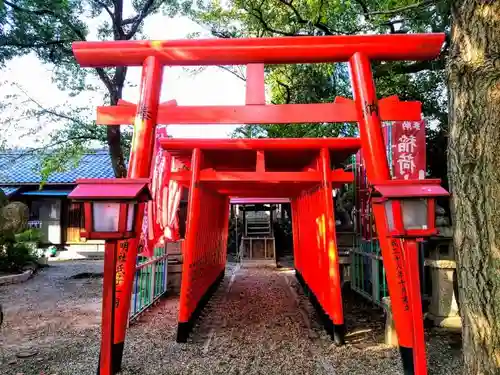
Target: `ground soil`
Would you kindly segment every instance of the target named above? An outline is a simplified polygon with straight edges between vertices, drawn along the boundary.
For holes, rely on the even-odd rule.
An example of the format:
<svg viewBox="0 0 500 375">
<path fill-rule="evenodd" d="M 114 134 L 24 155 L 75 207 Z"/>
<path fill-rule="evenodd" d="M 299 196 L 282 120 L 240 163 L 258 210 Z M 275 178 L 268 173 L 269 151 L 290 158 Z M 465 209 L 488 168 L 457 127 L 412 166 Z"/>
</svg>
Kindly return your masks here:
<svg viewBox="0 0 500 375">
<path fill-rule="evenodd" d="M 384 319 L 383 312 L 349 291 L 345 291 L 345 313 L 348 332 L 346 345 L 340 348 L 335 347 L 320 325 L 318 318 L 290 269 L 239 269 L 233 265 L 229 265 L 223 282 L 205 309 L 187 344 L 177 344 L 175 340 L 178 297 L 170 297 L 163 300 L 130 327 L 126 341 L 123 365 L 123 375 L 152 374 L 235 374 L 331 374 L 340 375 L 401 374 L 401 368 L 398 351 L 383 345 Z M 102 262 L 64 262 L 42 270 L 32 279 L 23 284 L 0 287 L 0 303 L 4 306 L 5 320 L 0 332 L 0 375 L 95 375 L 99 348 L 100 301 L 102 283 Z M 429 373 L 433 375 L 457 374 L 461 372 L 460 336 L 446 331 L 431 329 L 426 332 L 429 360 Z M 86 272 L 90 277 L 72 277 Z"/>
</svg>

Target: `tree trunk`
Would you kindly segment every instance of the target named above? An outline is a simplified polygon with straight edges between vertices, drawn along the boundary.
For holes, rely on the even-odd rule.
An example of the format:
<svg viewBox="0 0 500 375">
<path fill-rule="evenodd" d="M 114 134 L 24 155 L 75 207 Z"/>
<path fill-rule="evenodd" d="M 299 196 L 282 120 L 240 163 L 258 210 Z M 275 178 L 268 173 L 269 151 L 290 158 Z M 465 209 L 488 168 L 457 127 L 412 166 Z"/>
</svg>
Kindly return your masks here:
<svg viewBox="0 0 500 375">
<path fill-rule="evenodd" d="M 463 328 L 464 375 L 500 375 L 500 0 L 455 0 L 452 4 L 452 28 L 450 58 L 448 69 L 449 91 L 449 143 L 448 148 L 449 176 L 452 193 L 452 215 L 454 226 L 454 242 L 457 258 L 460 306 Z"/>
<path fill-rule="evenodd" d="M 127 176 L 127 170 L 121 140 L 121 132 L 119 126 L 108 126 L 107 131 L 107 141 L 115 177 L 119 178 Z M 110 105 L 117 105 L 118 101 L 122 98 L 124 84 L 128 68 L 123 66 L 114 68 L 114 75 L 108 84 L 106 85 L 110 95 Z M 117 40 L 121 40 L 126 39 L 123 30 L 123 0 L 114 1 L 114 11 L 112 19 L 114 39 Z"/>
<path fill-rule="evenodd" d="M 107 126 L 107 141 L 115 177 L 119 178 L 127 176 L 127 170 L 121 142 L 121 135 L 120 126 Z M 110 105 L 117 105 L 118 101 L 122 96 L 123 87 L 127 69 L 124 67 L 119 67 L 115 69 L 115 77 L 113 81 L 112 92 L 110 92 Z"/>
</svg>

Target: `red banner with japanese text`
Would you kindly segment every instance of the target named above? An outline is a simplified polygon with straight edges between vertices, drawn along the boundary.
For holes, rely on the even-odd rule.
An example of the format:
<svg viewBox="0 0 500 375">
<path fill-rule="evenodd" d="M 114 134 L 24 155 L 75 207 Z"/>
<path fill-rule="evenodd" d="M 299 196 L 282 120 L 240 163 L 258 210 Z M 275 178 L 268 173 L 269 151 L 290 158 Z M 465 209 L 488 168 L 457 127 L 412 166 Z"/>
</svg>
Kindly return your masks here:
<svg viewBox="0 0 500 375">
<path fill-rule="evenodd" d="M 177 161 L 167 152 L 162 149 L 160 145 L 160 139 L 167 137 L 167 126 L 156 126 L 154 157 L 152 165 L 151 183 L 150 187 L 152 198 L 145 207 L 139 249 L 139 254 L 143 256 L 153 256 L 154 252 L 154 247 L 166 241 L 174 241 L 178 239 L 178 232 L 177 211 L 179 206 L 181 189 L 176 182 L 170 180 L 171 171 L 177 170 Z"/>
<path fill-rule="evenodd" d="M 409 180 L 414 179 L 425 179 L 426 173 L 426 150 L 425 127 L 425 121 L 413 121 L 393 122 L 391 135 L 393 178 Z"/>
</svg>

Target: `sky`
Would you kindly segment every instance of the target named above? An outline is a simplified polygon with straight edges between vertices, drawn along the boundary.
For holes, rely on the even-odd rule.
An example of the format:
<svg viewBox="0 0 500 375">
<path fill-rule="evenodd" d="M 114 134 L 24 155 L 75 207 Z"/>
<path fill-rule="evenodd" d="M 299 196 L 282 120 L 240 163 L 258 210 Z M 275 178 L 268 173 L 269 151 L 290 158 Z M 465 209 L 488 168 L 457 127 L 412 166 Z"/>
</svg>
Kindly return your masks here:
<svg viewBox="0 0 500 375">
<path fill-rule="evenodd" d="M 208 67 L 201 71 L 197 72 L 180 67 L 166 67 L 164 71 L 161 97 L 161 101 L 165 101 L 175 99 L 179 105 L 241 105 L 245 103 L 245 82 L 228 72 L 216 67 Z M 15 83 L 25 91 L 27 95 L 47 107 L 70 104 L 77 106 L 92 106 L 101 105 L 101 99 L 104 91 L 96 94 L 85 93 L 75 98 L 69 98 L 68 93 L 59 90 L 52 82 L 52 66 L 42 64 L 33 54 L 13 59 L 8 63 L 6 69 L 0 70 L 0 82 Z M 192 21 L 184 17 L 169 18 L 160 14 L 149 16 L 144 28 L 144 32 L 149 39 L 159 40 L 172 39 L 183 39 L 191 32 L 202 32 L 203 37 L 210 37 L 208 32 Z M 171 125 L 168 129 L 169 134 L 178 138 L 226 138 L 237 125 Z M 48 139 L 50 134 L 55 128 L 55 124 L 40 124 L 36 119 L 21 119 L 18 124 L 22 129 L 17 133 L 23 133 L 38 126 L 37 133 L 20 138 L 12 134 L 9 138 L 8 145 L 18 147 L 29 147 L 38 141 Z M 140 80 L 141 67 L 130 67 L 126 78 L 138 87 L 125 87 L 122 99 L 137 103 L 139 93 L 138 85 Z M 5 84 L 2 88 L 2 95 L 8 95 L 10 90 L 19 91 Z M 89 22 L 90 30 L 95 29 L 92 24 L 98 24 L 100 19 Z M 95 35 L 90 34 L 89 40 L 95 39 Z M 7 133 L 10 129 L 1 129 Z"/>
</svg>

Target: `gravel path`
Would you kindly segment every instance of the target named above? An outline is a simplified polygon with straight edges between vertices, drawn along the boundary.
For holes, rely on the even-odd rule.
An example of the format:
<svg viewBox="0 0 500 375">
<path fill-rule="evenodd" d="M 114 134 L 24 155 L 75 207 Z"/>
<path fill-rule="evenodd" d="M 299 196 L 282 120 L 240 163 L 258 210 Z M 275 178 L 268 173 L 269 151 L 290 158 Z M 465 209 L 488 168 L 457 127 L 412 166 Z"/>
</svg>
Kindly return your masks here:
<svg viewBox="0 0 500 375">
<path fill-rule="evenodd" d="M 0 329 L 0 375 L 18 374 L 33 375 L 48 374 L 80 374 L 80 372 L 65 371 L 65 362 L 70 364 L 81 360 L 81 347 L 90 352 L 94 359 L 97 355 L 101 305 L 102 278 L 96 277 L 74 279 L 70 277 L 84 273 L 102 273 L 103 261 L 80 261 L 53 263 L 50 267 L 42 269 L 31 279 L 24 283 L 0 287 L 0 302 L 3 306 L 5 315 L 4 323 Z"/>
<path fill-rule="evenodd" d="M 187 344 L 175 344 L 175 336 L 178 298 L 165 299 L 129 329 L 124 354 L 123 375 L 238 374 L 337 375 L 401 374 L 398 351 L 383 346 L 383 315 L 347 292 L 345 304 L 348 330 L 347 345 L 341 348 L 334 347 L 318 323 L 316 315 L 290 271 L 263 269 L 238 269 L 230 265 L 224 281 L 205 309 Z M 99 263 L 79 262 L 44 270 L 28 283 L 1 290 L 0 303 L 5 304 L 7 319 L 0 338 L 1 354 L 0 374 L 49 375 L 95 375 L 99 341 L 99 303 L 102 279 L 71 280 L 67 277 L 73 273 L 96 272 L 103 266 Z M 460 372 L 460 351 L 456 337 L 439 331 L 428 332 L 430 359 L 430 374 L 437 375 L 455 374 Z M 17 359 L 14 354 L 32 347 L 38 352 L 32 358 Z"/>
</svg>

